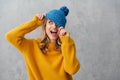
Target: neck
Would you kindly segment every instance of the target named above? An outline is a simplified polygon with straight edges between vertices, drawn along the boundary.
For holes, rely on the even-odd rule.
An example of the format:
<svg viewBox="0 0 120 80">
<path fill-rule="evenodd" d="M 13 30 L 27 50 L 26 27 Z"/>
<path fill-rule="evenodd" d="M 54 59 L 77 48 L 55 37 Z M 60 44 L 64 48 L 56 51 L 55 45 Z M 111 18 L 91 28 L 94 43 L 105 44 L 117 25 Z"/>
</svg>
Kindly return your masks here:
<svg viewBox="0 0 120 80">
<path fill-rule="evenodd" d="M 55 43 L 57 41 L 55 40 L 50 40 L 50 43 Z"/>
</svg>

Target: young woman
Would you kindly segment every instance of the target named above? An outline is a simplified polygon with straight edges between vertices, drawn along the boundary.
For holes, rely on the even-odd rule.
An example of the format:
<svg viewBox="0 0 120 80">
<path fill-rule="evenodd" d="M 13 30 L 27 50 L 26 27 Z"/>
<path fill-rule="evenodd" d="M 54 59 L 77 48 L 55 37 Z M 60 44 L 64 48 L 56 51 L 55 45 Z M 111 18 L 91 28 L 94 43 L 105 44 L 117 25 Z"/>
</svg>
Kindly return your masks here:
<svg viewBox="0 0 120 80">
<path fill-rule="evenodd" d="M 72 75 L 76 73 L 79 69 L 80 68 L 80 64 L 76 57 L 76 50 L 74 42 L 70 36 L 70 34 L 69 32 L 65 30 L 66 18 L 69 12 L 69 9 L 65 6 L 64 6 L 57 10 L 57 9 L 52 10 L 47 13 L 39 14 L 35 15 L 33 19 L 29 21 L 22 24 L 6 33 L 6 39 L 18 49 L 22 54 L 25 60 L 26 66 L 28 73 L 29 80 L 72 80 Z M 24 37 L 25 35 L 26 34 L 32 31 L 38 27 L 41 26 L 42 26 L 42 38 L 34 39 L 28 39 Z"/>
</svg>

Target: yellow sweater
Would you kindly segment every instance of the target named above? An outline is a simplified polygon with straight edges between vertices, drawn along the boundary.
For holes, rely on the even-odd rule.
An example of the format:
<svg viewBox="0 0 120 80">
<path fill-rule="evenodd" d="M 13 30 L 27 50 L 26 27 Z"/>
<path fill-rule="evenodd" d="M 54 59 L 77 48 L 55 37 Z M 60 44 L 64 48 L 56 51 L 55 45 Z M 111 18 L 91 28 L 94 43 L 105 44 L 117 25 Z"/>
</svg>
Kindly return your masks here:
<svg viewBox="0 0 120 80">
<path fill-rule="evenodd" d="M 54 49 L 54 44 L 52 43 L 49 44 L 48 52 L 44 54 L 40 49 L 39 47 L 40 39 L 27 39 L 23 36 L 26 34 L 37 28 L 37 27 L 42 25 L 42 21 L 41 21 L 35 16 L 33 19 L 20 25 L 17 27 L 6 33 L 6 39 L 18 49 L 22 54 L 25 60 L 26 66 L 28 72 L 28 76 L 29 80 L 72 80 L 72 75 L 78 71 L 80 67 L 80 64 L 76 57 L 76 51 L 74 42 L 71 38 L 67 36 L 61 37 L 62 44 L 61 47 L 62 53 L 61 53 Z"/>
</svg>

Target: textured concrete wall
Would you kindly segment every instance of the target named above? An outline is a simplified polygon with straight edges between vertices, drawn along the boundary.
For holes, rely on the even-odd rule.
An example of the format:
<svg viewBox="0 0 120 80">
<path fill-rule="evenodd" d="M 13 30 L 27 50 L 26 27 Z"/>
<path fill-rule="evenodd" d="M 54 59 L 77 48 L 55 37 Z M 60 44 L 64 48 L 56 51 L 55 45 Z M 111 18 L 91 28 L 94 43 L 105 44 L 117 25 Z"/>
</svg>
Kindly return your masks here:
<svg viewBox="0 0 120 80">
<path fill-rule="evenodd" d="M 81 68 L 78 73 L 77 73 L 73 76 L 75 80 L 120 80 L 120 28 L 120 0 L 0 0 L 0 80 L 27 80 L 27 74 L 26 69 L 22 55 L 12 46 L 5 40 L 4 36 L 6 32 L 15 27 L 19 24 L 25 21 L 32 19 L 33 16 L 37 13 L 41 13 L 45 12 L 54 8 L 58 8 L 63 5 L 67 5 L 69 7 L 70 11 L 70 12 L 67 18 L 68 19 L 68 23 L 67 24 L 66 29 L 70 31 L 72 36 L 76 43 L 77 51 L 77 56 L 81 63 Z M 26 36 L 29 37 L 39 37 L 40 33 L 40 29 L 38 28 Z"/>
</svg>

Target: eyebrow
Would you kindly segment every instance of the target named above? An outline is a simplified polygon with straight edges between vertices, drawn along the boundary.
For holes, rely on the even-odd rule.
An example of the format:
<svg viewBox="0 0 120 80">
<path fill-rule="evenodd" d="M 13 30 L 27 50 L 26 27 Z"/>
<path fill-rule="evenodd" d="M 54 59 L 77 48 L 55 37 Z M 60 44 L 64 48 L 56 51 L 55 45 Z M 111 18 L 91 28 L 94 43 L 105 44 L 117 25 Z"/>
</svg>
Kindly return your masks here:
<svg viewBox="0 0 120 80">
<path fill-rule="evenodd" d="M 50 20 L 48 21 L 52 21 L 52 22 L 54 21 Z"/>
</svg>

